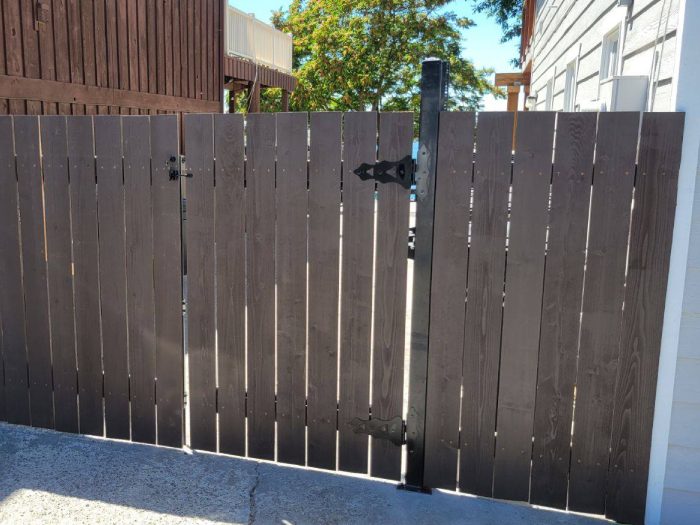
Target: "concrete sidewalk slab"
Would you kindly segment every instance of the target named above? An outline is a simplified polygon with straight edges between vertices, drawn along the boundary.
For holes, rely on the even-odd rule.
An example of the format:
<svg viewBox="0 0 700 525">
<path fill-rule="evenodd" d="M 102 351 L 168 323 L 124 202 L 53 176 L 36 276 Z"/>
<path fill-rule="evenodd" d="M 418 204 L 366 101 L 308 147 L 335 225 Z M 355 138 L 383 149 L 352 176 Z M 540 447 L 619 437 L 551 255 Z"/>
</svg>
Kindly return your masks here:
<svg viewBox="0 0 700 525">
<path fill-rule="evenodd" d="M 328 524 L 457 524 L 512 525 L 531 524 L 554 525 L 601 525 L 602 520 L 515 504 L 442 492 L 427 495 L 398 491 L 393 484 L 368 479 L 208 454 L 187 454 L 179 450 L 85 437 L 0 423 L 0 523 L 38 523 L 187 523 Z"/>
</svg>

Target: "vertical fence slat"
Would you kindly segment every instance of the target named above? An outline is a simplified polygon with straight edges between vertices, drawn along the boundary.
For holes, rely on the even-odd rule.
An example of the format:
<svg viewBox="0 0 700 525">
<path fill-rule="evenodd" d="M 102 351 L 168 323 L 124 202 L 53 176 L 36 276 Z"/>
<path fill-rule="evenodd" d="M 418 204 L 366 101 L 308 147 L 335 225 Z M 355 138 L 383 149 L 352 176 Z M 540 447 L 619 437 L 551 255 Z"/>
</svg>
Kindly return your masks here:
<svg viewBox="0 0 700 525">
<path fill-rule="evenodd" d="M 511 150 L 514 116 L 512 112 L 480 113 L 477 124 L 468 276 L 467 276 L 468 293 L 465 318 L 464 353 L 462 371 L 463 398 L 461 425 L 459 487 L 463 491 L 488 497 L 492 494 L 496 419 L 505 261 L 508 202 L 511 173 Z"/>
<path fill-rule="evenodd" d="M 274 252 L 275 232 L 275 121 L 274 114 L 260 114 L 248 115 L 247 168 L 247 195 L 246 204 L 248 239 L 248 387 L 247 410 L 249 437 L 248 452 L 250 456 L 265 459 L 274 459 L 275 383 L 275 268 Z"/>
<path fill-rule="evenodd" d="M 29 410 L 29 391 L 26 372 L 27 368 L 24 303 L 20 256 L 16 166 L 13 143 L 13 124 L 12 117 L 0 115 L 0 291 L 0 313 L 2 350 L 5 378 L 5 413 L 7 421 L 11 423 L 28 425 L 30 421 Z"/>
<path fill-rule="evenodd" d="M 245 455 L 245 285 L 245 199 L 244 176 L 244 128 L 242 115 L 214 115 L 215 184 L 216 289 L 219 378 L 219 451 L 240 456 Z"/>
<path fill-rule="evenodd" d="M 77 377 L 75 345 L 73 283 L 69 187 L 67 152 L 66 121 L 65 117 L 42 117 L 40 121 L 44 179 L 46 233 L 47 237 L 49 294 L 54 396 L 55 429 L 68 432 L 78 433 Z"/>
<path fill-rule="evenodd" d="M 44 212 L 43 207 L 38 118 L 18 116 L 14 120 L 14 127 L 19 203 L 21 243 L 22 247 L 22 270 L 25 302 L 27 354 L 29 367 L 30 409 L 33 426 L 49 428 L 54 427 L 51 370 L 50 336 L 48 320 L 48 300 L 44 227 Z"/>
<path fill-rule="evenodd" d="M 474 114 L 462 112 L 442 112 L 440 116 L 437 169 L 435 185 L 435 211 L 433 245 L 433 265 L 431 295 L 427 401 L 426 399 L 425 486 L 454 490 L 457 484 L 457 454 L 459 447 L 460 398 L 462 378 L 461 366 L 464 343 L 465 302 L 467 288 L 468 238 L 470 194 L 472 181 L 474 125 Z"/>
<path fill-rule="evenodd" d="M 276 270 L 277 274 L 277 368 L 278 384 L 277 409 L 278 461 L 303 465 L 305 461 L 306 387 L 306 297 L 307 217 L 308 194 L 307 189 L 308 113 L 278 113 L 277 118 L 277 204 Z"/>
<path fill-rule="evenodd" d="M 530 502 L 551 507 L 566 508 L 574 389 L 575 381 L 588 219 L 597 115 L 593 113 L 560 113 L 557 122 L 548 241 L 545 270 L 534 429 L 534 442 Z"/>
<path fill-rule="evenodd" d="M 182 279 L 180 201 L 180 180 L 170 180 L 170 160 L 179 157 L 179 137 L 177 116 L 173 115 L 151 116 L 151 178 L 154 258 L 153 273 L 155 308 L 155 359 L 157 422 L 157 436 L 159 445 L 178 447 L 183 445 L 184 355 L 182 333 Z"/>
<path fill-rule="evenodd" d="M 154 384 L 155 374 L 155 363 L 153 265 L 153 240 L 150 165 L 150 132 L 149 117 L 134 116 L 122 118 L 126 229 L 127 303 L 128 325 L 132 440 L 155 444 L 156 434 Z"/>
<path fill-rule="evenodd" d="M 339 429 L 339 470 L 368 473 L 368 437 L 354 432 L 349 423 L 357 417 L 365 420 L 369 418 L 371 328 L 372 318 L 372 284 L 375 200 L 375 181 L 371 179 L 362 181 L 354 172 L 362 163 L 375 164 L 377 151 L 377 112 L 361 112 L 344 114 L 343 147 L 343 178 L 342 197 L 343 203 L 342 244 L 340 364 Z"/>
<path fill-rule="evenodd" d="M 554 113 L 544 112 L 518 113 L 513 174 L 512 197 L 503 318 L 500 376 L 497 421 L 497 434 L 494 479 L 494 497 L 527 501 L 529 494 L 529 485 L 540 319 L 542 301 L 547 211 L 552 165 L 552 152 L 554 133 Z"/>
<path fill-rule="evenodd" d="M 378 184 L 378 198 L 374 322 L 372 418 L 390 419 L 403 413 L 403 375 L 404 365 L 406 293 L 410 190 L 403 185 L 395 184 Z M 380 113 L 378 160 L 397 161 L 411 155 L 413 135 L 413 113 Z M 401 471 L 401 449 L 387 440 L 372 440 L 371 471 L 372 476 L 399 480 Z"/>
<path fill-rule="evenodd" d="M 307 411 L 308 429 L 308 464 L 314 467 L 334 469 L 336 464 L 337 391 L 338 304 L 339 284 L 339 257 L 341 150 L 341 114 L 335 112 L 311 113 L 310 135 L 308 258 L 308 407 Z"/>
<path fill-rule="evenodd" d="M 600 113 L 598 125 L 583 301 L 576 392 L 576 401 L 569 481 L 569 508 L 578 511 L 602 514 L 605 509 L 605 490 L 611 430 L 612 402 L 617 369 L 631 203 L 634 179 L 639 113 Z"/>
<path fill-rule="evenodd" d="M 185 219 L 187 266 L 187 297 L 189 389 L 191 448 L 216 451 L 216 418 L 215 319 L 214 303 L 215 299 L 214 280 L 214 185 L 213 162 L 213 115 L 185 115 L 184 121 L 187 167 L 194 177 L 186 179 L 186 212 Z"/>
<path fill-rule="evenodd" d="M 78 371 L 80 432 L 85 434 L 103 435 L 103 410 L 102 393 L 103 383 L 101 357 L 100 316 L 98 261 L 97 205 L 96 199 L 93 124 L 91 116 L 67 118 L 67 136 L 70 182 L 71 216 L 73 243 L 75 319 L 76 327 L 76 346 Z"/>
<path fill-rule="evenodd" d="M 634 207 L 631 225 L 628 275 L 625 295 L 618 380 L 614 400 L 610 466 L 607 489 L 606 516 L 621 522 L 643 523 L 647 488 L 649 458 L 659 357 L 677 191 L 677 184 L 684 124 L 684 113 L 646 113 L 643 118 L 640 138 Z"/>
<path fill-rule="evenodd" d="M 125 229 L 121 123 L 121 117 L 95 117 L 94 124 L 98 196 L 99 244 L 99 267 L 103 344 L 105 415 L 106 436 L 114 438 L 130 439 L 129 408 L 129 384 L 127 334 Z"/>
</svg>

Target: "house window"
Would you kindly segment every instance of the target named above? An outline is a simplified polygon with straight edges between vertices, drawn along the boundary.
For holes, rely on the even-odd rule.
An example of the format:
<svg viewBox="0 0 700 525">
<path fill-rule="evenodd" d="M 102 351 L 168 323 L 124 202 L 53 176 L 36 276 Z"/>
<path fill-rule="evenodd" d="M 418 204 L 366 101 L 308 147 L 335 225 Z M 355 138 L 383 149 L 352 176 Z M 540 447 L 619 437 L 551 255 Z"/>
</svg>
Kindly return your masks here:
<svg viewBox="0 0 700 525">
<path fill-rule="evenodd" d="M 551 111 L 553 106 L 553 79 L 551 79 L 546 83 L 545 98 L 545 111 Z"/>
<path fill-rule="evenodd" d="M 600 79 L 603 80 L 610 78 L 618 74 L 618 69 L 620 48 L 620 31 L 618 27 L 604 37 L 602 45 L 602 56 L 600 74 Z"/>
<path fill-rule="evenodd" d="M 574 111 L 575 105 L 576 79 L 576 60 L 567 65 L 565 79 L 564 104 L 563 111 Z"/>
</svg>

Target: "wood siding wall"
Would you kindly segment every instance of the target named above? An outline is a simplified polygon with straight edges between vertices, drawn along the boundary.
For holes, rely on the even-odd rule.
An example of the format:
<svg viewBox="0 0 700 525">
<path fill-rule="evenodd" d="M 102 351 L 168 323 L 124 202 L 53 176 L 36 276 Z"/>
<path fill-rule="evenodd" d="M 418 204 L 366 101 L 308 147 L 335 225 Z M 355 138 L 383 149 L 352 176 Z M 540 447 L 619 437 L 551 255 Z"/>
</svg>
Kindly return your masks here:
<svg viewBox="0 0 700 525">
<path fill-rule="evenodd" d="M 127 114 L 200 111 L 219 111 L 222 94 L 222 2 L 218 0 L 40 0 L 3 0 L 0 6 L 0 114 L 95 114 L 118 113 Z"/>
</svg>

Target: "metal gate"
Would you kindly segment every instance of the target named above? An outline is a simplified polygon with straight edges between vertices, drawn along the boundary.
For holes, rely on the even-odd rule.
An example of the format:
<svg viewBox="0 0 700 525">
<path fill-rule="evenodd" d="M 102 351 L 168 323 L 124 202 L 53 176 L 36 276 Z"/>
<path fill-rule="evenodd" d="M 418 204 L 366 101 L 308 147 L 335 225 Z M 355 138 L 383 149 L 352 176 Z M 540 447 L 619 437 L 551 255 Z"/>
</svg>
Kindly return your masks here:
<svg viewBox="0 0 700 525">
<path fill-rule="evenodd" d="M 413 113 L 304 113 L 229 115 L 154 116 L 0 117 L 0 317 L 2 329 L 0 420 L 177 447 L 188 443 L 192 448 L 401 480 L 408 489 L 441 488 L 596 513 L 632 523 L 643 519 L 654 398 L 683 124 L 683 114 L 493 113 L 444 112 L 447 72 L 442 62 L 425 62 L 419 146 L 413 178 Z M 415 261 L 408 260 L 407 235 L 415 211 Z"/>
</svg>

